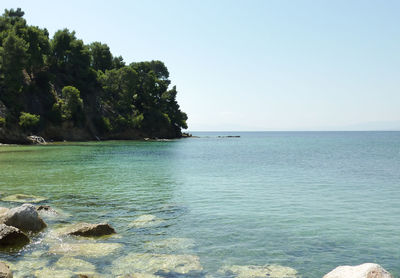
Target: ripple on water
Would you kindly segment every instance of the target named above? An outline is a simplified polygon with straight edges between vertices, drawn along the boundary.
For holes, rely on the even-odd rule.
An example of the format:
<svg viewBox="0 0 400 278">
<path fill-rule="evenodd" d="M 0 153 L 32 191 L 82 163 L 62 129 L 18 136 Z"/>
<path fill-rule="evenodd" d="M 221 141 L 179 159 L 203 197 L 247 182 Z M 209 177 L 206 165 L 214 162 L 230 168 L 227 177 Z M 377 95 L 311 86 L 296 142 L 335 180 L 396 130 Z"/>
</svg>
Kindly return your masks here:
<svg viewBox="0 0 400 278">
<path fill-rule="evenodd" d="M 195 246 L 195 242 L 193 239 L 185 238 L 167 238 L 162 240 L 152 241 L 146 242 L 145 245 L 146 248 L 152 250 L 161 250 L 166 252 L 187 250 L 192 248 Z"/>
</svg>

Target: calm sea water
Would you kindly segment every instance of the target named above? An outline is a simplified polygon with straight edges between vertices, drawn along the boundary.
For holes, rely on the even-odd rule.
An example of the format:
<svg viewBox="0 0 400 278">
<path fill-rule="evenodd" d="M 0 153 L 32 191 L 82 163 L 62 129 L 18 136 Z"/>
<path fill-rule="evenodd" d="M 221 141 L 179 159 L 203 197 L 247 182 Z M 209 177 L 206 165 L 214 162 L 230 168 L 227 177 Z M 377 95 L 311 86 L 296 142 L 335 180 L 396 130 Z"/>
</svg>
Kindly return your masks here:
<svg viewBox="0 0 400 278">
<path fill-rule="evenodd" d="M 236 133 L 194 133 L 200 137 L 162 142 L 143 142 L 121 141 L 55 144 L 46 146 L 0 146 L 0 190 L 3 196 L 20 193 L 44 196 L 49 199 L 44 202 L 71 215 L 63 224 L 80 221 L 93 222 L 106 221 L 113 225 L 120 236 L 104 241 L 122 243 L 124 247 L 117 254 L 93 261 L 99 273 L 108 273 L 112 261 L 131 252 L 149 252 L 147 243 L 169 238 L 189 238 L 195 243 L 185 252 L 199 256 L 205 274 L 221 277 L 217 272 L 220 267 L 228 265 L 254 265 L 277 264 L 294 268 L 304 277 L 317 278 L 339 265 L 353 265 L 375 261 L 400 278 L 400 132 L 284 132 Z M 133 228 L 128 225 L 137 217 L 144 214 L 151 214 L 163 220 L 162 224 L 148 228 Z M 47 249 L 41 244 L 31 244 L 18 253 L 0 253 L 0 259 L 17 262 L 34 251 Z M 240 135 L 240 138 L 219 138 L 218 135 Z M 13 207 L 16 203 L 0 202 L 0 206 Z"/>
</svg>

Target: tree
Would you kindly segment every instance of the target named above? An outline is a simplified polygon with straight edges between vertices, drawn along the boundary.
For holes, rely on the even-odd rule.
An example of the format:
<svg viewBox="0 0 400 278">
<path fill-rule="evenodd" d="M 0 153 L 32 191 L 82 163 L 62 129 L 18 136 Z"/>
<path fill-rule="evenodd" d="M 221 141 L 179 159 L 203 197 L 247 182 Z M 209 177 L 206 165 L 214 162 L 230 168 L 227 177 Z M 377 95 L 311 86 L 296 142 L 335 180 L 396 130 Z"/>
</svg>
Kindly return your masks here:
<svg viewBox="0 0 400 278">
<path fill-rule="evenodd" d="M 21 18 L 23 17 L 25 13 L 20 9 L 22 8 L 17 8 L 16 10 L 12 9 L 8 10 L 6 9 L 4 14 L 6 17 L 15 18 Z"/>
<path fill-rule="evenodd" d="M 84 44 L 82 40 L 78 40 L 75 35 L 74 31 L 70 32 L 67 28 L 56 32 L 51 42 L 51 49 L 52 61 L 54 66 L 68 74 L 72 74 L 75 76 L 82 75 L 87 75 L 90 65 L 90 57 L 89 48 Z"/>
<path fill-rule="evenodd" d="M 27 52 L 27 62 L 26 67 L 32 79 L 34 78 L 36 73 L 40 71 L 44 70 L 45 62 L 46 57 L 50 54 L 50 50 L 49 35 L 46 29 L 43 30 L 37 27 L 29 26 L 27 29 L 26 41 L 28 45 Z"/>
<path fill-rule="evenodd" d="M 111 69 L 113 65 L 113 58 L 109 48 L 106 44 L 103 44 L 99 42 L 94 42 L 90 45 L 91 63 L 91 67 L 96 70 L 100 70 L 104 72 L 107 70 Z"/>
<path fill-rule="evenodd" d="M 123 60 L 122 56 L 117 56 L 119 57 L 113 57 L 112 62 L 112 68 L 115 69 L 119 69 L 125 66 L 125 62 Z"/>
<path fill-rule="evenodd" d="M 176 86 L 172 86 L 174 87 L 172 89 L 167 91 L 162 95 L 163 109 L 169 116 L 170 120 L 171 118 L 171 123 L 175 128 L 177 130 L 182 128 L 187 129 L 187 126 L 188 127 L 186 122 L 188 118 L 186 114 L 180 110 L 180 107 L 177 101 L 176 102 L 176 97 L 177 93 Z"/>
<path fill-rule="evenodd" d="M 83 41 L 77 38 L 75 32 L 65 29 L 57 31 L 50 41 L 48 31 L 35 26 L 29 26 L 23 17 L 24 13 L 20 8 L 5 11 L 0 18 L 0 100 L 7 108 L 6 125 L 3 115 L 0 121 L 3 130 L 20 126 L 27 130 L 43 131 L 51 124 L 59 125 L 65 121 L 70 122 L 60 126 L 64 128 L 72 124 L 76 127 L 90 129 L 91 134 L 112 134 L 128 130 L 126 134 L 170 137 L 179 136 L 182 128 L 186 128 L 186 114 L 181 111 L 176 99 L 176 87 L 170 88 L 169 71 L 163 62 L 154 60 L 150 61 L 133 63 L 127 66 L 121 56 L 113 56 L 108 46 L 100 42 L 94 42 L 86 46 Z"/>
<path fill-rule="evenodd" d="M 80 124 L 84 117 L 83 112 L 83 108 L 84 108 L 82 99 L 80 97 L 80 91 L 76 88 L 72 86 L 67 86 L 62 89 L 62 95 L 63 99 L 61 103 L 62 107 L 61 109 L 63 114 L 63 118 L 68 120 L 72 120 L 76 123 Z"/>
<path fill-rule="evenodd" d="M 23 72 L 25 65 L 27 57 L 27 43 L 22 39 L 17 36 L 14 31 L 9 31 L 8 36 L 4 39 L 3 46 L 1 52 L 1 76 L 4 80 L 4 85 L 11 94 L 19 93 L 23 86 L 24 77 Z"/>
<path fill-rule="evenodd" d="M 70 85 L 74 86 L 80 90 L 82 97 L 84 97 L 90 92 L 95 90 L 96 78 L 96 73 L 90 66 L 90 54 L 89 47 L 82 42 L 84 41 L 76 39 L 75 32 L 71 32 L 67 29 L 56 31 L 56 33 L 51 41 L 51 48 L 50 71 L 56 78 L 61 87 Z"/>
</svg>

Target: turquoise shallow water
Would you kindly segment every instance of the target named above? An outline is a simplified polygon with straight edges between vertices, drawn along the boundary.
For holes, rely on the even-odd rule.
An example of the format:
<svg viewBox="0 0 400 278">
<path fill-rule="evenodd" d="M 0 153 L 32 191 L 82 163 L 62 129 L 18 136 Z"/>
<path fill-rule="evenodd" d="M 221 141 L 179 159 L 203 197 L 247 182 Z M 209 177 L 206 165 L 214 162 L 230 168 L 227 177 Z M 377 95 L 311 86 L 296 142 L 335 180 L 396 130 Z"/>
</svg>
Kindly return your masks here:
<svg viewBox="0 0 400 278">
<path fill-rule="evenodd" d="M 216 277 L 227 277 L 217 273 L 220 267 L 228 265 L 254 265 L 277 264 L 294 268 L 304 277 L 317 278 L 339 265 L 377 262 L 400 278 L 400 132 L 287 132 L 237 133 L 194 133 L 200 137 L 162 142 L 145 142 L 119 141 L 57 144 L 45 146 L 0 146 L 0 190 L 3 196 L 19 193 L 45 196 L 49 199 L 44 202 L 71 215 L 67 220 L 50 220 L 49 230 L 54 225 L 79 221 L 94 222 L 107 221 L 113 225 L 120 236 L 103 241 L 124 244 L 117 254 L 92 261 L 99 273 L 110 273 L 110 263 L 119 257 L 133 252 L 152 252 L 148 247 L 149 243 L 168 238 L 187 238 L 195 242 L 184 253 L 198 255 L 204 270 L 198 276 L 210 274 Z M 18 253 L 0 253 L 0 259 L 17 262 L 34 251 L 47 249 L 41 244 L 31 244 Z M 128 226 L 137 216 L 151 214 L 163 220 L 161 224 L 146 228 L 137 228 Z M 240 138 L 217 138 L 229 134 L 240 135 Z M 13 207 L 16 203 L 0 202 L 0 206 Z M 36 237 L 38 243 L 44 236 L 45 232 Z M 184 251 L 168 250 L 170 254 Z"/>
</svg>

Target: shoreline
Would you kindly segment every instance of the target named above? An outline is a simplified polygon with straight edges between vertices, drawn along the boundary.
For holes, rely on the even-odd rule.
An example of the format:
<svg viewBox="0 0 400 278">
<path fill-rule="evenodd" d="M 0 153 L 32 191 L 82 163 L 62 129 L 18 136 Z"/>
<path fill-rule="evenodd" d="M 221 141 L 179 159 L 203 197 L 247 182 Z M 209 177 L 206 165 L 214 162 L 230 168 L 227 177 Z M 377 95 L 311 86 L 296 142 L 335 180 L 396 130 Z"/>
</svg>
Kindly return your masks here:
<svg viewBox="0 0 400 278">
<path fill-rule="evenodd" d="M 0 141 L 0 146 L 21 145 L 19 146 L 40 145 L 45 145 L 61 143 L 85 142 L 95 142 L 118 141 L 145 141 L 158 142 L 175 140 L 179 139 L 192 138 L 197 138 L 189 133 L 182 133 L 182 135 L 178 137 L 165 138 L 161 137 L 151 137 L 129 138 L 110 138 L 102 139 L 96 136 L 96 141 L 95 139 L 83 140 L 47 140 L 40 136 L 32 135 L 26 137 L 26 142 L 17 141 L 4 143 Z"/>
</svg>

